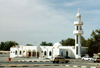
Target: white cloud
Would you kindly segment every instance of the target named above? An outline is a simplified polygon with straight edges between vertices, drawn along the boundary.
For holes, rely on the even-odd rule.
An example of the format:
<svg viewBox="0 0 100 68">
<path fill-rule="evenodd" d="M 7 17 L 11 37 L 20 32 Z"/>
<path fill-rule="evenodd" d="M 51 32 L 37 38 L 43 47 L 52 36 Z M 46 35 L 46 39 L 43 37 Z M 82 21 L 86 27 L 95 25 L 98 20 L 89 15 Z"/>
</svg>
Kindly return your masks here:
<svg viewBox="0 0 100 68">
<path fill-rule="evenodd" d="M 74 28 L 74 26 L 73 24 L 76 19 L 75 16 L 77 12 L 77 9 L 80 8 L 82 16 L 82 21 L 84 22 L 84 26 L 83 30 L 85 30 L 84 35 L 86 37 L 88 36 L 86 35 L 90 33 L 91 32 L 87 33 L 87 31 L 86 30 L 90 31 L 93 28 L 87 29 L 86 25 L 87 27 L 88 26 L 94 18 L 90 15 L 96 13 L 96 14 L 95 18 L 97 15 L 98 19 L 99 17 L 97 14 L 100 14 L 99 10 L 98 9 L 96 10 L 92 9 L 88 9 L 88 7 L 93 6 L 93 2 L 90 3 L 89 1 L 81 1 L 77 0 L 69 2 L 65 1 L 61 3 L 62 2 L 56 3 L 52 3 L 52 1 L 50 2 L 43 0 L 6 0 L 8 1 L 1 0 L 0 3 L 0 29 L 1 34 L 0 35 L 1 39 L 0 41 L 13 40 L 17 41 L 19 43 L 23 42 L 22 44 L 26 44 L 29 43 L 34 44 L 36 41 L 38 46 L 42 41 L 52 42 L 54 43 L 59 41 L 63 39 L 70 38 L 74 38 L 73 32 Z M 90 5 L 87 7 L 85 6 Z M 95 19 L 98 21 L 96 18 Z M 92 25 L 90 26 L 92 27 Z M 96 7 L 96 4 L 95 5 Z M 95 30 L 95 27 L 94 28 Z"/>
<path fill-rule="evenodd" d="M 62 28 L 69 27 L 69 25 L 72 25 L 68 19 L 70 19 L 73 15 L 68 12 L 68 13 L 64 11 L 58 11 L 52 7 L 51 8 L 49 3 L 49 6 L 47 2 L 40 2 L 36 0 L 30 0 L 32 1 L 27 0 L 23 1 L 18 0 L 12 1 L 14 0 L 6 1 L 5 3 L 3 0 L 2 4 L 0 4 L 1 13 L 0 12 L 1 17 L 0 15 L 1 21 L 0 19 L 1 27 L 2 29 L 0 31 L 2 31 L 1 36 L 2 40 L 0 41 L 7 40 L 14 40 L 20 42 L 18 43 L 23 42 L 23 44 L 27 44 L 28 42 L 32 42 L 31 43 L 35 41 L 38 41 L 38 44 L 44 40 L 50 41 L 51 39 L 51 42 L 56 42 L 59 40 L 57 40 L 58 38 L 61 39 L 61 37 L 58 37 L 63 33 L 61 32 L 65 32 L 65 30 Z M 70 30 L 66 28 L 66 32 Z M 40 37 L 39 38 L 39 39 L 36 38 Z M 65 25 L 67 26 L 62 26 Z M 5 39 L 4 37 L 5 35 Z M 29 40 L 30 39 L 32 40 Z M 52 40 L 53 39 L 55 40 Z"/>
</svg>

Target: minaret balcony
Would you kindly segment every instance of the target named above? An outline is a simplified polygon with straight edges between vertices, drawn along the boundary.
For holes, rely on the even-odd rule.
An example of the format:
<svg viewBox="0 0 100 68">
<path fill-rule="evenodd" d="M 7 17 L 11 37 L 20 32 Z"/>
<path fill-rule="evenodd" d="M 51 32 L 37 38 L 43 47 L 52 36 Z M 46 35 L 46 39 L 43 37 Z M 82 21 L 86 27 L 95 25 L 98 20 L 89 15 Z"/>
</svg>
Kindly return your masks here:
<svg viewBox="0 0 100 68">
<path fill-rule="evenodd" d="M 83 25 L 83 22 L 81 21 L 74 21 L 74 25 Z"/>
<path fill-rule="evenodd" d="M 78 35 L 83 34 L 83 30 L 75 30 L 74 29 L 73 34 Z"/>
</svg>

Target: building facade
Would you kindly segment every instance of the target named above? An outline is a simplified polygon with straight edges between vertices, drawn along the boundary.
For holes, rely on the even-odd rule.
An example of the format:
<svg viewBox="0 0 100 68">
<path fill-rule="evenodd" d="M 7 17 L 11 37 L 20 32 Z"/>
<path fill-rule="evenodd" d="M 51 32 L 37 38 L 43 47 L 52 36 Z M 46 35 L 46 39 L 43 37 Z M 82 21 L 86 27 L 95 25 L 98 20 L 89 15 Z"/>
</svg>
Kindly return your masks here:
<svg viewBox="0 0 100 68">
<path fill-rule="evenodd" d="M 47 58 L 56 57 L 54 56 L 61 55 L 63 57 L 77 58 L 81 58 L 81 56 L 87 54 L 87 47 L 81 47 L 81 36 L 83 33 L 82 27 L 80 27 L 84 24 L 83 23 L 81 20 L 81 13 L 80 15 L 79 10 L 76 16 L 76 21 L 74 22 L 75 28 L 76 29 L 72 32 L 75 34 L 75 46 L 63 46 L 59 43 L 56 43 L 52 46 L 21 46 L 11 47 L 10 50 L 10 57 L 38 57 L 45 58 L 43 57 Z"/>
<path fill-rule="evenodd" d="M 77 58 L 75 52 L 76 54 L 75 50 L 76 52 L 75 46 L 63 46 L 59 43 L 56 43 L 52 46 L 23 46 L 11 47 L 10 50 L 10 57 L 13 57 L 11 58 L 16 57 L 34 57 L 47 58 L 56 57 L 54 56 L 61 55 L 63 57 Z M 87 54 L 87 48 L 85 47 L 81 47 L 81 52 L 82 54 L 80 55 L 83 55 Z"/>
</svg>

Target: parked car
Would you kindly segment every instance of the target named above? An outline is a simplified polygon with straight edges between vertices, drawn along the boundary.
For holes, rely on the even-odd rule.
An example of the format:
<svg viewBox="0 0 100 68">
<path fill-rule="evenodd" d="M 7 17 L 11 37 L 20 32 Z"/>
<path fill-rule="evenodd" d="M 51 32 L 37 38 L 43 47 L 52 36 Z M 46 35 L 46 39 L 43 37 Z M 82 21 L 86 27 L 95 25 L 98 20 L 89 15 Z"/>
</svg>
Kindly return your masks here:
<svg viewBox="0 0 100 68">
<path fill-rule="evenodd" d="M 82 56 L 82 60 L 93 60 L 93 58 L 88 56 L 84 56 L 83 58 Z"/>
<path fill-rule="evenodd" d="M 94 63 L 97 62 L 99 63 L 100 62 L 100 58 L 93 58 L 93 61 Z"/>
<path fill-rule="evenodd" d="M 54 58 L 53 59 L 51 62 L 56 63 L 63 62 L 64 63 L 68 63 L 70 61 L 62 57 L 56 57 Z"/>
</svg>

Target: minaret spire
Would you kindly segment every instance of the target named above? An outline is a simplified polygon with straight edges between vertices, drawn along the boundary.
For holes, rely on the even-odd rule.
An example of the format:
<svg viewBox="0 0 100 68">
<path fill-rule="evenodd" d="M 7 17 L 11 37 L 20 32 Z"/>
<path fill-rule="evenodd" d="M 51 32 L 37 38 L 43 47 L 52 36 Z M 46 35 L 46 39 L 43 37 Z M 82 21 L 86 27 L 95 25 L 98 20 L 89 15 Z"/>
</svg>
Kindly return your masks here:
<svg viewBox="0 0 100 68">
<path fill-rule="evenodd" d="M 75 28 L 76 29 L 72 32 L 75 34 L 75 58 L 81 58 L 81 36 L 83 33 L 82 27 L 83 23 L 81 20 L 81 14 L 79 13 L 79 9 L 78 7 L 78 12 L 76 16 L 76 21 L 74 22 Z"/>
</svg>

